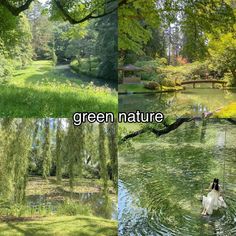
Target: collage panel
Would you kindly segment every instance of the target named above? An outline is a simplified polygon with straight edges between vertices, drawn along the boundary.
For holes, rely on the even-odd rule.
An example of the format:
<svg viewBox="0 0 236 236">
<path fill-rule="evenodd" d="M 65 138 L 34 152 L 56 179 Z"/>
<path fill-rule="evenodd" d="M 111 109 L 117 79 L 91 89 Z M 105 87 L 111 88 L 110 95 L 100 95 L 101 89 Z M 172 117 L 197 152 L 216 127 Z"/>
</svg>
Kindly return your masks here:
<svg viewBox="0 0 236 236">
<path fill-rule="evenodd" d="M 8 0 L 0 2 L 0 117 L 29 118 L 33 117 L 38 118 L 46 117 L 65 118 L 72 117 L 73 112 L 112 112 L 117 113 L 118 100 L 117 87 L 117 60 L 118 55 L 117 46 L 117 1 L 95 0 L 88 1 L 40 0 Z"/>
<path fill-rule="evenodd" d="M 117 167 L 116 124 L 91 124 L 87 123 L 75 128 L 70 119 L 15 119 L 5 118 L 0 120 L 0 235 L 7 235 L 11 236 L 22 235 L 93 235 L 103 236 L 108 235 L 117 236 Z"/>
<path fill-rule="evenodd" d="M 119 22 L 119 102 L 119 111 L 126 112 L 134 112 L 138 110 L 145 112 L 160 111 L 169 116 L 178 117 L 204 116 L 216 118 L 229 118 L 236 117 L 236 26 L 235 1 L 227 0 L 220 1 L 216 0 L 192 1 L 171 1 L 165 0 L 161 1 L 129 0 L 119 8 L 118 16 Z"/>
<path fill-rule="evenodd" d="M 236 174 L 236 147 L 235 142 L 236 130 L 236 4 L 234 0 L 71 0 L 0 0 L 0 236 L 30 235 L 123 236 L 195 235 L 236 235 Z M 130 118 L 127 123 L 118 119 L 121 111 L 124 116 L 140 113 L 144 115 L 157 114 L 164 118 L 161 122 L 140 121 Z M 110 121 L 100 121 L 107 116 L 113 117 Z M 82 121 L 81 117 L 88 117 Z"/>
<path fill-rule="evenodd" d="M 118 74 L 119 112 L 133 113 L 144 112 L 150 114 L 154 112 L 163 114 L 165 118 L 162 123 L 152 122 L 141 123 L 137 122 L 119 124 L 119 149 L 118 158 L 119 162 L 118 199 L 118 235 L 131 236 L 160 236 L 169 235 L 193 236 L 236 235 L 235 215 L 236 179 L 235 171 L 236 103 L 236 8 L 235 1 L 219 0 L 189 1 L 159 1 L 129 0 L 119 8 L 118 17 L 119 25 L 118 32 L 119 57 Z"/>
<path fill-rule="evenodd" d="M 206 236 L 221 235 L 235 235 L 236 195 L 236 121 L 231 119 L 181 119 L 179 120 L 172 120 L 171 125 L 155 124 L 142 125 L 138 124 L 124 124 L 119 126 L 120 137 L 119 158 L 119 184 L 118 203 L 119 235 L 184 235 L 202 235 Z"/>
</svg>

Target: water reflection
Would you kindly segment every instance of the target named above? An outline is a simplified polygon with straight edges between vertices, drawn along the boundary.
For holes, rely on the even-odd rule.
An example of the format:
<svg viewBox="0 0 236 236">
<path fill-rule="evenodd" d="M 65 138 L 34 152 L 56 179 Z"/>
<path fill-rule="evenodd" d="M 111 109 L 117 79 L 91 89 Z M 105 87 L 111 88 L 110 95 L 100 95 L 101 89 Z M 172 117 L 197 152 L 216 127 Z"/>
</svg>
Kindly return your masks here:
<svg viewBox="0 0 236 236">
<path fill-rule="evenodd" d="M 236 102 L 236 90 L 229 90 L 207 89 L 188 89 L 183 91 L 172 93 L 141 94 L 119 95 L 119 110 L 125 112 L 130 112 L 140 110 L 144 112 L 153 111 L 161 111 L 167 115 L 200 115 L 204 112 L 209 111 L 214 111 L 233 102 Z"/>
<path fill-rule="evenodd" d="M 133 143 L 135 151 L 124 150 L 120 152 L 119 163 L 120 167 L 119 171 L 120 175 L 119 190 L 119 235 L 236 235 L 236 145 L 235 141 L 236 133 L 236 126 L 231 124 L 226 121 L 203 121 L 187 123 L 171 133 L 158 139 L 153 136 L 145 135 L 141 138 L 136 139 Z M 210 217 L 201 217 L 201 196 L 207 193 L 207 188 L 214 177 L 219 177 L 224 191 L 224 198 L 228 206 L 227 210 L 221 209 L 217 211 Z"/>
<path fill-rule="evenodd" d="M 102 217 L 108 219 L 112 219 L 116 220 L 118 215 L 117 210 L 117 206 L 116 202 L 111 199 L 108 195 L 100 193 L 74 193 L 72 194 L 68 192 L 68 196 L 70 196 L 70 199 L 81 204 L 87 206 L 85 205 L 90 206 L 93 212 L 96 216 Z M 58 208 L 62 204 L 66 201 L 65 200 L 59 196 L 59 198 L 56 193 L 55 196 L 50 195 L 29 195 L 27 198 L 27 204 L 32 208 L 36 209 L 42 207 L 42 206 L 47 209 L 53 212 L 53 213 L 57 212 Z M 63 195 L 66 196 L 66 194 Z"/>
</svg>

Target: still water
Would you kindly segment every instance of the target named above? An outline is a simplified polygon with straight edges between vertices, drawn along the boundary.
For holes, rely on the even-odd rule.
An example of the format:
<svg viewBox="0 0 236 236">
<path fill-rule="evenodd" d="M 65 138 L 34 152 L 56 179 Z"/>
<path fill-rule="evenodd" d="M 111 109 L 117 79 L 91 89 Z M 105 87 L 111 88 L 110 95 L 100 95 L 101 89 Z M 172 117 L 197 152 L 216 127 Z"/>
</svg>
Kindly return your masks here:
<svg viewBox="0 0 236 236">
<path fill-rule="evenodd" d="M 111 199 L 110 197 L 100 193 L 75 193 L 71 195 L 69 192 L 65 194 L 70 197 L 74 201 L 81 204 L 81 205 L 88 206 L 92 209 L 92 213 L 96 216 L 101 217 L 108 219 L 118 220 L 117 219 L 117 202 L 115 199 Z M 34 209 L 39 210 L 40 208 L 44 208 L 50 212 L 56 213 L 61 205 L 61 204 L 65 203 L 65 200 L 61 199 L 60 200 L 60 196 L 54 195 L 31 195 L 27 197 L 27 205 Z"/>
<path fill-rule="evenodd" d="M 188 88 L 187 89 L 179 92 L 147 94 L 137 94 L 119 95 L 119 110 L 123 112 L 133 112 L 137 110 L 140 110 L 144 112 L 155 111 L 160 111 L 167 115 L 175 115 L 179 116 L 184 115 L 200 115 L 204 112 L 209 111 L 214 111 L 233 102 L 236 102 L 236 90 L 224 90 L 204 88 L 198 88 L 194 89 Z"/>
<path fill-rule="evenodd" d="M 196 121 L 184 124 L 176 130 L 164 136 L 157 138 L 150 134 L 144 134 L 132 141 L 132 146 L 121 150 L 119 156 L 119 172 L 120 176 L 119 185 L 119 211 L 118 215 L 119 223 L 119 231 L 120 235 L 169 235 L 198 236 L 202 235 L 206 236 L 219 235 L 225 236 L 236 235 L 236 138 L 236 126 L 224 120 L 212 120 L 208 121 Z M 219 178 L 227 208 L 214 211 L 213 216 L 201 216 L 201 197 L 209 192 L 208 188 L 210 183 L 215 177 Z"/>
</svg>

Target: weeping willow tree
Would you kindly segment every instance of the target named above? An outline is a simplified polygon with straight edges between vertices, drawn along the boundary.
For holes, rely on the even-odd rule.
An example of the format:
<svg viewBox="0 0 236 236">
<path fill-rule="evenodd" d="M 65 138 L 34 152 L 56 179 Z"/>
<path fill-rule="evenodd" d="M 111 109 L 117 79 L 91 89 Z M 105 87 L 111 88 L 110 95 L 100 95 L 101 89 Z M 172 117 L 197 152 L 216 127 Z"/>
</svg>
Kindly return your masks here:
<svg viewBox="0 0 236 236">
<path fill-rule="evenodd" d="M 109 123 L 108 126 L 108 138 L 109 146 L 108 144 L 110 157 L 111 162 L 112 174 L 112 179 L 115 187 L 117 190 L 118 180 L 118 160 L 117 156 L 118 150 L 117 141 L 117 123 Z"/>
<path fill-rule="evenodd" d="M 68 169 L 69 176 L 70 180 L 70 187 L 72 191 L 73 189 L 75 180 L 75 176 L 81 176 L 83 163 L 82 165 L 83 160 L 84 148 L 84 127 L 83 123 L 80 127 L 74 127 L 73 123 L 72 122 L 69 124 L 69 128 L 67 136 L 67 148 L 66 153 L 69 160 Z"/>
<path fill-rule="evenodd" d="M 13 194 L 14 198 L 14 202 L 19 203 L 20 203 L 25 200 L 25 192 L 27 180 L 28 172 L 29 158 L 29 154 L 32 144 L 32 137 L 31 133 L 32 125 L 32 121 L 28 119 L 23 119 L 21 123 L 17 125 L 17 133 L 15 139 L 15 140 L 12 144 L 11 148 L 12 152 L 12 156 L 14 160 L 14 176 L 13 182 L 14 184 L 14 192 Z"/>
<path fill-rule="evenodd" d="M 65 119 L 2 119 L 0 122 L 0 198 L 10 202 L 19 203 L 23 203 L 25 198 L 25 193 L 28 177 L 41 177 L 49 181 L 55 178 L 58 184 L 62 184 L 62 179 L 69 181 L 71 192 L 74 190 L 74 186 L 82 179 L 102 179 L 104 193 L 108 193 L 109 178 L 117 185 L 117 153 L 116 136 L 117 124 L 83 124 L 79 127 L 75 127 L 69 120 Z"/>
<path fill-rule="evenodd" d="M 103 189 L 106 194 L 108 187 L 108 181 L 107 164 L 105 148 L 105 130 L 104 125 L 105 124 L 101 123 L 99 125 L 99 159 L 101 172 L 101 176 L 103 180 Z"/>
<path fill-rule="evenodd" d="M 62 124 L 62 120 L 60 119 L 58 119 L 57 129 L 56 140 L 56 172 L 57 182 L 60 183 L 61 183 L 62 177 L 62 161 L 63 155 L 62 151 L 63 137 Z"/>
<path fill-rule="evenodd" d="M 94 167 L 95 167 L 97 163 L 97 159 L 96 157 L 98 153 L 98 149 L 95 144 L 94 146 L 93 144 L 96 143 L 97 139 L 96 131 L 97 131 L 96 127 L 92 124 L 87 123 L 85 127 L 85 131 L 86 135 L 85 134 L 85 139 L 84 143 L 85 143 L 84 149 L 85 153 L 84 165 L 84 169 L 87 173 L 91 175 L 95 174 L 96 170 Z"/>
<path fill-rule="evenodd" d="M 42 169 L 43 167 L 43 173 L 42 173 L 44 178 L 47 179 L 47 178 L 50 174 L 50 172 L 52 160 L 50 146 L 50 121 L 49 119 L 45 119 L 45 137 L 43 148 L 42 159 L 43 157 L 43 164 Z"/>
<path fill-rule="evenodd" d="M 0 193 L 3 198 L 8 198 L 11 196 L 11 192 L 13 188 L 12 183 L 12 177 L 10 174 L 12 171 L 12 158 L 10 158 L 11 151 L 10 147 L 12 142 L 14 138 L 13 119 L 6 118 L 2 120 L 1 125 L 0 146 Z"/>
<path fill-rule="evenodd" d="M 16 203 L 20 203 L 24 201 L 25 197 L 25 192 L 28 174 L 29 156 L 32 144 L 32 137 L 31 133 L 32 125 L 32 120 L 24 119 L 15 121 L 14 123 L 12 120 L 3 120 L 2 124 L 4 135 L 3 137 L 7 139 L 4 143 L 5 143 L 4 148 L 5 155 L 3 157 L 1 154 L 1 180 L 3 191 L 3 195 L 7 196 L 12 202 Z M 7 134 L 10 136 L 7 138 Z"/>
</svg>

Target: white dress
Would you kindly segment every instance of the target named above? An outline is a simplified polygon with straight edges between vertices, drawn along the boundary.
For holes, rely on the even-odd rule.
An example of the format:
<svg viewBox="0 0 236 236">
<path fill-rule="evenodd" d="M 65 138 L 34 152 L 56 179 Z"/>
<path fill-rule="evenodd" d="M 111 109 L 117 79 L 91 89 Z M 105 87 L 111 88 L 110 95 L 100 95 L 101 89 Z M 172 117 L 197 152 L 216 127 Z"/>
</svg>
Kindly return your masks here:
<svg viewBox="0 0 236 236">
<path fill-rule="evenodd" d="M 202 204 L 203 206 L 206 210 L 207 214 L 211 215 L 213 212 L 213 210 L 216 210 L 220 208 L 221 207 L 227 207 L 225 202 L 222 196 L 220 196 L 220 192 L 213 189 L 212 191 L 207 194 L 207 197 L 203 196 Z"/>
</svg>

